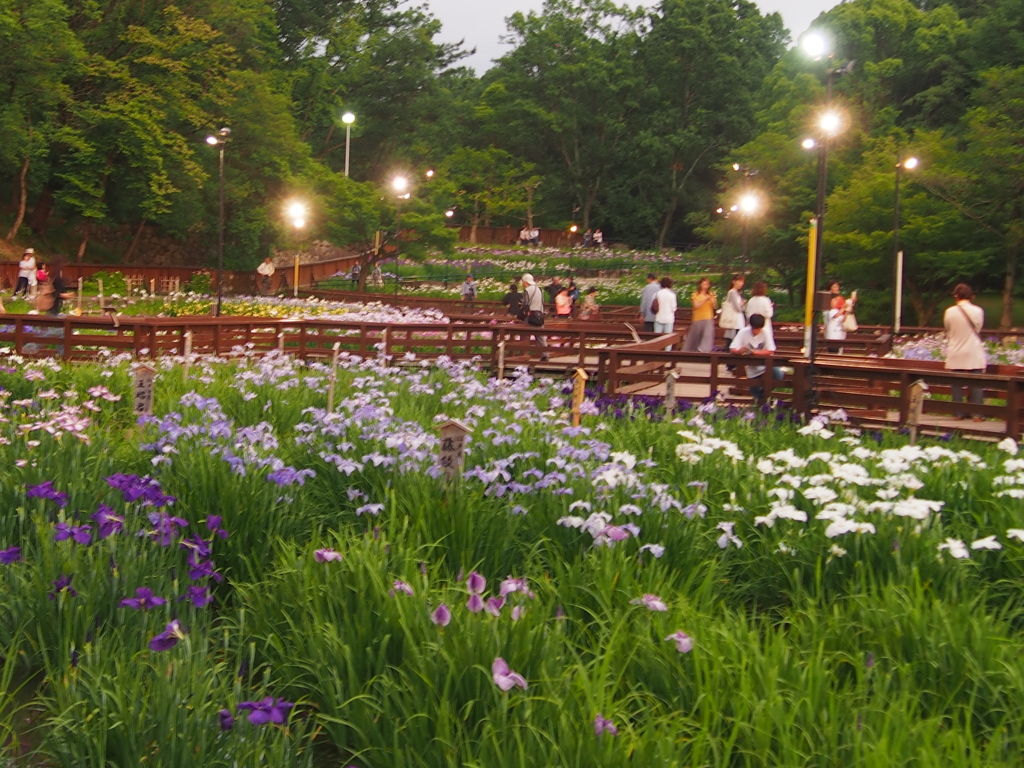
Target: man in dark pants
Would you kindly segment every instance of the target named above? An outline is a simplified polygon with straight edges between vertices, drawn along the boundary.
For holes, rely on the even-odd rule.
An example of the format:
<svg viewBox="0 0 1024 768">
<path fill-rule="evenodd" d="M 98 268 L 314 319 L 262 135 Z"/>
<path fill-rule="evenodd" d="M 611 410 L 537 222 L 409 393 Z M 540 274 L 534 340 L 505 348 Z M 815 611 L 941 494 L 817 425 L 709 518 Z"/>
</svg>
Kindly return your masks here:
<svg viewBox="0 0 1024 768">
<path fill-rule="evenodd" d="M 654 272 L 647 275 L 647 284 L 642 291 L 640 304 L 639 319 L 643 324 L 645 332 L 654 332 L 655 313 L 652 309 L 652 304 L 656 295 L 661 287 L 659 282 Z"/>
</svg>

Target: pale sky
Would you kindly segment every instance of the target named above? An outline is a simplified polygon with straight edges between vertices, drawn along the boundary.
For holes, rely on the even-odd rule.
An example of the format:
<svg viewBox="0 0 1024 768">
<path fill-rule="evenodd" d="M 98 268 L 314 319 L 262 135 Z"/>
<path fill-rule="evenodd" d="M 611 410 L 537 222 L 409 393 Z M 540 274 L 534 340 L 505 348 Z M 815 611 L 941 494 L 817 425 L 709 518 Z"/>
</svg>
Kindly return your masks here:
<svg viewBox="0 0 1024 768">
<path fill-rule="evenodd" d="M 432 12 L 443 24 L 441 40 L 448 42 L 465 41 L 465 49 L 477 48 L 477 54 L 461 62 L 481 73 L 491 66 L 491 60 L 502 55 L 505 49 L 499 42 L 499 38 L 505 31 L 504 19 L 516 11 L 540 10 L 544 0 L 426 0 Z M 756 0 L 763 12 L 781 12 L 785 24 L 794 40 L 809 27 L 810 23 L 821 13 L 836 5 L 839 0 Z M 641 1 L 629 4 L 655 6 L 657 1 L 645 2 Z"/>
</svg>

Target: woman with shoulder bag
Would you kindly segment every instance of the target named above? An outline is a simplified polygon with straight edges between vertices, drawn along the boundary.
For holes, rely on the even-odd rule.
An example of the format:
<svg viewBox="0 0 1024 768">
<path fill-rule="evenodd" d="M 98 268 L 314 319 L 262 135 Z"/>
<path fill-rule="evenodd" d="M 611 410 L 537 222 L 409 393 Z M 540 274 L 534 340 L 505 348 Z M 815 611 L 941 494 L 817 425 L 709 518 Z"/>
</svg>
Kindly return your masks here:
<svg viewBox="0 0 1024 768">
<path fill-rule="evenodd" d="M 745 275 L 737 274 L 732 277 L 731 286 L 724 303 L 719 318 L 719 325 L 724 331 L 727 350 L 730 345 L 731 341 L 745 325 L 745 318 L 743 313 L 745 302 L 742 296 L 742 290 L 745 283 Z"/>
</svg>

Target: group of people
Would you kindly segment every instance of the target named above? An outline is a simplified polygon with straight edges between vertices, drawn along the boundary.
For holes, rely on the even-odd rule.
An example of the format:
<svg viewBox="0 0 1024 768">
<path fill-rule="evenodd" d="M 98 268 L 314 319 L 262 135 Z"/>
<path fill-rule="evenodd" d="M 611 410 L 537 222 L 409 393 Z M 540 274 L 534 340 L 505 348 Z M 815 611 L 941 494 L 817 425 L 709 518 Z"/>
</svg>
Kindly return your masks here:
<svg viewBox="0 0 1024 768">
<path fill-rule="evenodd" d="M 598 317 L 600 308 L 597 302 L 597 289 L 593 287 L 586 290 L 580 302 L 581 292 L 573 277 L 569 277 L 567 283 L 563 284 L 559 276 L 555 276 L 550 284 L 541 290 L 531 275 L 524 275 L 523 281 L 524 290 L 519 292 L 519 283 L 515 282 L 511 283 L 508 291 L 500 301 L 506 306 L 508 316 L 522 319 L 524 307 L 533 296 L 527 296 L 526 276 L 530 278 L 530 285 L 535 286 L 540 297 L 540 310 L 547 316 L 549 308 L 556 319 L 569 320 L 576 314 L 580 320 L 593 320 Z M 547 293 L 546 309 L 544 298 Z"/>
<path fill-rule="evenodd" d="M 588 228 L 583 235 L 583 247 L 589 247 L 602 248 L 604 245 L 604 237 L 601 229 L 592 230 Z"/>
<path fill-rule="evenodd" d="M 50 268 L 42 261 L 37 262 L 33 248 L 27 248 L 18 264 L 18 276 L 13 295 L 34 301 L 36 311 L 57 315 L 61 313 L 63 301 L 71 298 L 73 294 L 68 293 L 63 279 L 61 262 L 55 261 Z"/>
<path fill-rule="evenodd" d="M 540 230 L 537 228 L 524 225 L 519 234 L 518 245 L 528 246 L 531 245 L 538 246 L 541 244 L 540 237 Z"/>
</svg>

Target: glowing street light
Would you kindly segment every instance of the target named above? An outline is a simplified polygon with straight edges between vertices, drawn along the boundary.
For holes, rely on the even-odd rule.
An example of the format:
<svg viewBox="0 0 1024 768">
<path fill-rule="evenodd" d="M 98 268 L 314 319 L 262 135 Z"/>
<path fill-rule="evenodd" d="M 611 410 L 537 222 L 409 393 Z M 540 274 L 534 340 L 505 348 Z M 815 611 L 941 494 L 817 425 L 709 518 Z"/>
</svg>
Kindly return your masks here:
<svg viewBox="0 0 1024 768">
<path fill-rule="evenodd" d="M 406 191 L 408 187 L 408 179 L 403 176 L 398 176 L 393 179 L 392 184 L 393 189 L 397 192 L 402 193 Z"/>
<path fill-rule="evenodd" d="M 829 111 L 822 114 L 819 119 L 819 127 L 825 136 L 831 137 L 837 135 L 840 131 L 842 127 L 842 119 L 839 113 L 833 111 Z"/>
<path fill-rule="evenodd" d="M 740 198 L 739 207 L 742 212 L 748 216 L 757 213 L 760 206 L 760 200 L 755 194 L 747 194 Z"/>
<path fill-rule="evenodd" d="M 446 218 L 453 218 L 456 212 L 452 209 L 448 209 L 445 213 Z"/>
<path fill-rule="evenodd" d="M 900 161 L 898 157 L 895 167 L 894 230 L 894 334 L 900 331 L 902 308 L 903 255 L 899 245 L 900 225 L 901 221 L 900 208 L 900 189 L 901 173 L 902 169 L 911 170 L 917 169 L 920 160 L 913 156 Z"/>
<path fill-rule="evenodd" d="M 431 169 L 426 172 L 426 177 L 429 179 L 433 178 L 434 174 L 435 176 L 435 171 Z"/>
<path fill-rule="evenodd" d="M 394 293 L 397 297 L 399 284 L 399 256 L 401 228 L 401 201 L 411 198 L 411 193 L 407 191 L 409 187 L 409 180 L 404 176 L 397 176 L 392 181 L 392 189 L 397 193 L 396 218 L 395 257 L 395 282 Z"/>
<path fill-rule="evenodd" d="M 802 142 L 802 147 L 806 150 L 810 150 L 814 149 L 817 145 L 816 139 L 811 138 L 805 138 Z"/>
<path fill-rule="evenodd" d="M 809 32 L 801 39 L 801 46 L 806 54 L 814 59 L 820 59 L 826 54 L 828 47 L 828 42 L 822 34 L 815 32 Z"/>
<path fill-rule="evenodd" d="M 215 316 L 220 316 L 223 296 L 223 264 L 225 221 L 225 186 L 224 179 L 225 147 L 231 132 L 230 127 L 222 127 L 215 135 L 211 135 L 206 138 L 207 145 L 219 147 L 219 211 L 218 234 L 217 300 L 215 312 Z"/>
<path fill-rule="evenodd" d="M 350 172 L 351 125 L 355 122 L 356 118 L 354 114 L 350 112 L 346 112 L 342 117 L 342 121 L 346 127 L 346 139 L 345 162 L 345 176 L 349 178 Z"/>
<path fill-rule="evenodd" d="M 296 232 L 305 227 L 308 210 L 307 206 L 303 203 L 298 201 L 293 201 L 286 206 L 285 212 Z M 293 296 L 297 298 L 300 274 L 300 256 L 297 249 L 294 257 L 293 274 Z"/>
<path fill-rule="evenodd" d="M 739 200 L 738 205 L 734 205 L 731 210 L 740 211 L 743 215 L 742 246 L 742 256 L 745 263 L 749 253 L 749 222 L 750 218 L 760 212 L 761 206 L 761 200 L 759 196 L 753 193 L 746 193 Z"/>
</svg>

